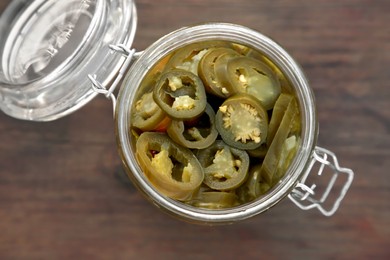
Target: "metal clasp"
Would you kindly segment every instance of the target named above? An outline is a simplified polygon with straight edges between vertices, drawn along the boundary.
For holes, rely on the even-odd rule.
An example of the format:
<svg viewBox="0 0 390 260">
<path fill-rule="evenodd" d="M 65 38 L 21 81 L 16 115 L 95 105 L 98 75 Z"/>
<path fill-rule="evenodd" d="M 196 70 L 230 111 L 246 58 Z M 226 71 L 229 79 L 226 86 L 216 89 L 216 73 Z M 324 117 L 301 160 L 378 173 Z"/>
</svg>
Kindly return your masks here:
<svg viewBox="0 0 390 260">
<path fill-rule="evenodd" d="M 288 196 L 290 200 L 300 208 L 304 210 L 308 210 L 316 207 L 324 216 L 332 216 L 337 210 L 352 182 L 354 175 L 353 170 L 346 168 L 341 168 L 334 153 L 321 147 L 316 147 L 314 150 L 312 159 L 307 172 L 306 176 L 302 179 Z M 324 171 L 330 172 L 330 178 L 328 184 L 323 189 L 317 184 L 313 184 L 309 186 L 305 183 L 309 173 L 316 165 L 318 168 L 317 178 L 319 176 L 325 177 Z M 333 195 L 336 196 L 334 202 L 328 202 L 329 195 Z M 337 188 L 339 190 L 339 194 L 331 194 L 337 192 Z M 346 179 L 342 180 L 340 185 L 340 179 L 341 177 Z M 319 166 L 315 164 L 319 162 Z"/>
<path fill-rule="evenodd" d="M 114 51 L 125 56 L 125 60 L 122 65 L 114 81 L 111 85 L 109 89 L 105 89 L 107 88 L 97 80 L 97 76 L 95 75 L 88 74 L 88 78 L 89 78 L 92 84 L 92 89 L 96 92 L 104 95 L 112 100 L 113 108 L 113 113 L 115 116 L 116 98 L 113 92 L 119 84 L 121 80 L 125 74 L 132 61 L 140 56 L 140 53 L 134 49 L 130 49 L 122 43 L 117 45 L 109 45 L 109 48 Z"/>
</svg>

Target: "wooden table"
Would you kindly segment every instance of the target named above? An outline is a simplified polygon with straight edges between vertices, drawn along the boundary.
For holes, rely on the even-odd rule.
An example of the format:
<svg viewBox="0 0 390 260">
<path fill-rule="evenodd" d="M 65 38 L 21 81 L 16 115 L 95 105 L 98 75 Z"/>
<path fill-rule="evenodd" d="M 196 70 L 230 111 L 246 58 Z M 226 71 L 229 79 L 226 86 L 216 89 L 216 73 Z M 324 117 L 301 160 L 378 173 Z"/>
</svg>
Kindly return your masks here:
<svg viewBox="0 0 390 260">
<path fill-rule="evenodd" d="M 0 259 L 248 259 L 390 259 L 390 31 L 389 22 L 390 2 L 386 0 L 278 0 L 274 1 L 190 0 L 137 0 L 139 20 L 134 47 L 141 51 L 160 37 L 180 27 L 208 21 L 232 22 L 250 27 L 276 40 L 302 65 L 316 96 L 320 129 L 318 145 L 328 148 L 337 154 L 340 164 L 355 171 L 355 179 L 338 212 L 331 218 L 324 217 L 317 210 L 301 211 L 287 199 L 266 213 L 233 225 L 211 227 L 188 224 L 168 216 L 146 201 L 125 176 L 117 151 L 111 105 L 105 98 L 99 97 L 72 115 L 52 122 L 42 123 L 20 121 L 0 113 Z M 4 9 L 7 1 L 1 1 L 0 8 Z"/>
</svg>

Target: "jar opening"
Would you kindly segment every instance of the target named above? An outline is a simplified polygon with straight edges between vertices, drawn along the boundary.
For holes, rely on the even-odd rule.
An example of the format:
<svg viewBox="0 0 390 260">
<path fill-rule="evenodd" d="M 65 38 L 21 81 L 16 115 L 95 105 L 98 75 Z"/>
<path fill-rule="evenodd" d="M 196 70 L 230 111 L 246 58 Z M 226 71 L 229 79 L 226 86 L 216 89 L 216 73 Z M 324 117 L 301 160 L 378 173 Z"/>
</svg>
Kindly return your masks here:
<svg viewBox="0 0 390 260">
<path fill-rule="evenodd" d="M 121 154 L 130 177 L 139 189 L 150 199 L 164 209 L 171 213 L 187 220 L 206 223 L 229 222 L 247 218 L 265 211 L 287 196 L 303 173 L 315 142 L 316 136 L 316 122 L 314 110 L 314 99 L 305 77 L 296 62 L 276 43 L 259 33 L 247 28 L 236 25 L 226 24 L 205 24 L 181 29 L 163 37 L 148 48 L 130 70 L 124 82 L 119 95 L 116 118 L 117 122 L 117 136 Z M 143 172 L 137 161 L 134 148 L 134 139 L 131 135 L 131 127 L 132 121 L 131 109 L 136 102 L 137 91 L 149 70 L 160 60 L 168 56 L 173 51 L 192 44 L 207 41 L 226 41 L 244 45 L 254 49 L 263 54 L 280 68 L 292 86 L 292 90 L 297 97 L 301 114 L 300 120 L 302 125 L 301 139 L 297 153 L 285 175 L 280 179 L 276 185 L 263 196 L 238 206 L 220 210 L 201 209 L 175 201 L 164 196 L 153 186 Z M 193 35 L 190 39 L 185 36 L 189 34 Z"/>
</svg>

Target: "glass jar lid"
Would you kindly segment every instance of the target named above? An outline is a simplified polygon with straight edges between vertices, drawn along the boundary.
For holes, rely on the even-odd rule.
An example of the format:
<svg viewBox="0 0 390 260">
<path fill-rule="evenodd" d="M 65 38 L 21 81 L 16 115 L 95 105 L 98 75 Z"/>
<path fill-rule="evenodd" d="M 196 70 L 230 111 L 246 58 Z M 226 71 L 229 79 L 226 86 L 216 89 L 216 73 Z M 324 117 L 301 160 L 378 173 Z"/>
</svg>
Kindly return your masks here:
<svg viewBox="0 0 390 260">
<path fill-rule="evenodd" d="M 88 75 L 97 75 L 97 80 L 106 86 L 113 80 L 125 59 L 125 57 L 110 50 L 109 46 L 120 44 L 129 48 L 133 42 L 137 20 L 135 6 L 133 0 L 73 0 L 69 1 L 41 0 L 28 1 L 14 0 L 7 7 L 0 19 L 0 109 L 9 115 L 21 119 L 40 121 L 53 120 L 68 114 L 90 101 L 97 93 L 92 90 Z"/>
</svg>

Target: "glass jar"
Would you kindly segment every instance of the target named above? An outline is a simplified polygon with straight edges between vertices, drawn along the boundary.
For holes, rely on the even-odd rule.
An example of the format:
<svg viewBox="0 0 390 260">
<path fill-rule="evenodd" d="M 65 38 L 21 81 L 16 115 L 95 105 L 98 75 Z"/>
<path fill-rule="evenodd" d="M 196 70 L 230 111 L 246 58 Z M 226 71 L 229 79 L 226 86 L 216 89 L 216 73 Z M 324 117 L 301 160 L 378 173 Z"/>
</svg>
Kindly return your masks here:
<svg viewBox="0 0 390 260">
<path fill-rule="evenodd" d="M 136 11 L 133 1 L 127 0 L 110 1 L 106 0 L 59 1 L 49 0 L 35 0 L 28 3 L 24 1 L 13 1 L 0 18 L 0 108 L 9 115 L 17 118 L 38 121 L 54 120 L 76 110 L 100 93 L 113 100 L 117 141 L 124 166 L 129 177 L 137 188 L 154 204 L 163 210 L 185 221 L 207 224 L 232 223 L 260 214 L 280 202 L 283 198 L 288 197 L 298 206 L 303 209 L 317 208 L 326 216 L 332 215 L 337 209 L 353 179 L 353 173 L 350 169 L 340 168 L 334 154 L 327 150 L 316 146 L 318 127 L 313 93 L 301 68 L 287 52 L 275 42 L 258 32 L 239 25 L 222 23 L 211 23 L 182 28 L 162 37 L 141 53 L 130 48 L 136 28 Z M 162 195 L 151 185 L 139 166 L 135 157 L 134 143 L 130 134 L 130 108 L 135 99 L 136 92 L 146 74 L 157 62 L 170 53 L 188 44 L 211 40 L 219 40 L 230 41 L 250 47 L 262 53 L 279 67 L 291 84 L 299 102 L 302 128 L 301 139 L 297 154 L 282 179 L 265 195 L 249 203 L 232 208 L 220 210 L 210 210 L 193 207 L 174 200 Z M 321 175 L 325 167 L 331 170 L 332 177 L 324 193 L 319 199 L 315 198 L 315 186 L 304 183 L 315 165 L 319 166 L 318 174 Z M 332 190 L 338 176 L 346 176 L 340 191 L 327 209 L 324 205 Z M 123 76 L 124 76 L 117 102 L 113 92 Z M 51 26 L 45 27 L 50 20 Z"/>
<path fill-rule="evenodd" d="M 115 118 L 116 122 L 116 131 L 119 149 L 121 155 L 129 177 L 144 195 L 160 208 L 184 220 L 200 223 L 230 223 L 245 219 L 266 211 L 287 196 L 295 203 L 303 209 L 316 207 L 325 215 L 332 215 L 337 208 L 340 201 L 344 196 L 353 178 L 352 170 L 339 168 L 334 154 L 322 148 L 316 147 L 318 124 L 313 93 L 301 68 L 287 52 L 275 42 L 260 33 L 239 25 L 222 23 L 210 23 L 180 29 L 163 37 L 147 48 L 131 67 L 126 76 L 119 93 Z M 221 40 L 233 42 L 247 46 L 262 53 L 280 68 L 293 87 L 299 102 L 302 128 L 301 141 L 297 154 L 284 176 L 276 186 L 268 193 L 252 202 L 229 209 L 219 210 L 211 210 L 192 207 L 162 195 L 151 185 L 139 166 L 135 157 L 134 139 L 130 133 L 130 108 L 135 99 L 136 92 L 145 76 L 155 63 L 170 53 L 188 44 L 212 40 Z M 314 193 L 313 186 L 309 187 L 303 183 L 316 162 L 331 167 L 335 175 L 342 174 L 347 174 L 347 178 L 340 195 L 330 209 L 326 209 L 321 205 L 326 201 L 316 201 L 308 196 Z M 310 200 L 310 205 L 304 205 L 302 200 Z M 329 189 L 331 189 L 334 183 L 330 182 Z M 333 160 L 329 162 L 329 157 Z M 326 198 L 328 194 L 324 194 Z"/>
</svg>

